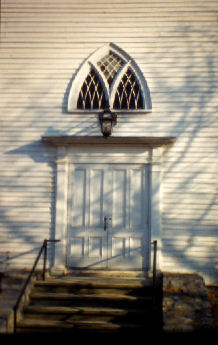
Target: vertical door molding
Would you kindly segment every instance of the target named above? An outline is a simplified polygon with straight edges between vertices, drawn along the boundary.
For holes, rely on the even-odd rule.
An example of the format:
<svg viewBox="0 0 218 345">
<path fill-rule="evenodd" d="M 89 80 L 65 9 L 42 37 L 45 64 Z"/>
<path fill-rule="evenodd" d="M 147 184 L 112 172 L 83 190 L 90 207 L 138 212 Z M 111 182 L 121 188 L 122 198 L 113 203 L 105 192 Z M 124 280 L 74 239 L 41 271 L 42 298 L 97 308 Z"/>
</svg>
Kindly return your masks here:
<svg viewBox="0 0 218 345">
<path fill-rule="evenodd" d="M 66 148 L 61 146 L 57 148 L 56 173 L 56 205 L 55 228 L 55 238 L 61 240 L 56 244 L 55 253 L 55 258 L 54 265 L 52 271 L 56 273 L 64 273 L 66 269 L 66 243 L 67 235 L 66 237 L 67 219 L 67 211 L 68 177 L 68 159 L 66 155 Z"/>
</svg>

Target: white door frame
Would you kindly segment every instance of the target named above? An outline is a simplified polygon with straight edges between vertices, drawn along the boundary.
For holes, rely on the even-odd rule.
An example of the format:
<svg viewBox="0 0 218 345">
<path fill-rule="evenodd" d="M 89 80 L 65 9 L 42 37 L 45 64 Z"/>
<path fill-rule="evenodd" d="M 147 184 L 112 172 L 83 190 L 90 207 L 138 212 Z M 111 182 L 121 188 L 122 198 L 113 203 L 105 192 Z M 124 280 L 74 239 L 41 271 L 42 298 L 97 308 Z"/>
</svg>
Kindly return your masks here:
<svg viewBox="0 0 218 345">
<path fill-rule="evenodd" d="M 131 164 L 149 164 L 149 183 L 150 187 L 149 196 L 149 223 L 150 241 L 158 240 L 157 261 L 157 268 L 161 271 L 161 249 L 162 245 L 161 224 L 161 198 L 160 194 L 161 178 L 161 167 L 162 147 L 153 147 L 131 143 L 131 145 L 126 145 L 118 144 L 114 145 L 82 144 L 66 145 L 62 143 L 57 145 L 57 158 L 56 163 L 57 167 L 56 202 L 55 238 L 61 240 L 56 246 L 54 263 L 52 271 L 58 273 L 66 272 L 67 224 L 68 187 L 68 168 L 70 163 L 108 163 Z M 152 256 L 152 244 L 151 247 L 150 259 Z"/>
</svg>

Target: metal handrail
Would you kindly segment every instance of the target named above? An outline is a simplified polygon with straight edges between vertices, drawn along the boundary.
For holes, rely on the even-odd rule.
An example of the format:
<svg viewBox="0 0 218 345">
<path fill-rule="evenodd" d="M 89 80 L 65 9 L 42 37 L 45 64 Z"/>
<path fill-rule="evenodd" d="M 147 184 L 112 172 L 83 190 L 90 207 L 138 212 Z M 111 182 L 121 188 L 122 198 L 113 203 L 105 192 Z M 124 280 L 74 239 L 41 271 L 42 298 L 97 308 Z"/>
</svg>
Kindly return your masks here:
<svg viewBox="0 0 218 345">
<path fill-rule="evenodd" d="M 20 303 L 28 285 L 35 271 L 36 267 L 43 252 L 44 250 L 43 266 L 42 275 L 42 279 L 45 280 L 46 267 L 47 259 L 47 246 L 48 242 L 59 242 L 60 240 L 53 239 L 47 240 L 49 239 L 44 239 L 43 243 L 36 258 L 32 268 L 25 282 L 21 291 L 13 308 L 14 318 L 14 330 L 13 328 L 14 334 L 16 333 L 17 323 L 17 314 Z"/>
<path fill-rule="evenodd" d="M 153 284 L 153 294 L 152 298 L 153 304 L 153 308 L 155 308 L 156 300 L 156 288 L 157 272 L 157 240 L 155 240 L 152 242 L 153 246 L 153 272 L 152 276 Z"/>
<path fill-rule="evenodd" d="M 17 323 L 17 313 L 20 303 L 28 285 L 35 271 L 36 267 L 43 252 L 44 251 L 43 267 L 42 274 L 42 279 L 45 280 L 46 267 L 47 259 L 47 246 L 48 242 L 58 242 L 61 240 L 49 240 L 45 239 L 41 247 L 33 265 L 32 269 L 29 274 L 25 282 L 16 302 L 13 308 L 14 316 L 14 334 L 16 333 Z M 153 294 L 152 298 L 153 302 L 153 308 L 155 308 L 156 298 L 156 291 L 157 265 L 157 240 L 152 241 L 153 247 L 153 270 L 152 274 L 153 286 Z"/>
</svg>

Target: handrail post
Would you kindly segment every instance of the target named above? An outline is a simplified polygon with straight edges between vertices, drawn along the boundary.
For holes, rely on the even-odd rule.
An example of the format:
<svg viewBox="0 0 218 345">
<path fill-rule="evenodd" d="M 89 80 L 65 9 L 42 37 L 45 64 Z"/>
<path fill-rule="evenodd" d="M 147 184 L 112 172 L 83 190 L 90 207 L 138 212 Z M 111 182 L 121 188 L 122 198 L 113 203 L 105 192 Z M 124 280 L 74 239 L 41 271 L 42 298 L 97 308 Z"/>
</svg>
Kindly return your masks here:
<svg viewBox="0 0 218 345">
<path fill-rule="evenodd" d="M 45 239 L 43 244 L 44 248 L 44 254 L 43 265 L 42 280 L 45 281 L 46 268 L 47 258 L 47 245 L 48 241 L 49 240 Z"/>
<path fill-rule="evenodd" d="M 16 334 L 17 322 L 17 308 L 15 305 L 13 308 L 13 333 Z"/>
<path fill-rule="evenodd" d="M 153 301 L 153 308 L 155 308 L 156 298 L 156 275 L 157 271 L 156 267 L 157 261 L 157 240 L 154 240 L 153 243 L 153 299 L 152 297 Z"/>
</svg>

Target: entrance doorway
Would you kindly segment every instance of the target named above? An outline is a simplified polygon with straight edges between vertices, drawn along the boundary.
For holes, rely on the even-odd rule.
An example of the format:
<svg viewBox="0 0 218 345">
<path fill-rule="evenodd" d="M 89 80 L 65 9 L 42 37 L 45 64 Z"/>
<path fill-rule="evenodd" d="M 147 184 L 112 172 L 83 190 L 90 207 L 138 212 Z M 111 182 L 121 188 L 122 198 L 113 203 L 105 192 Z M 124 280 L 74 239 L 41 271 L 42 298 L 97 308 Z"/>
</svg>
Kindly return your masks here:
<svg viewBox="0 0 218 345">
<path fill-rule="evenodd" d="M 148 217 L 149 194 L 148 187 L 148 165 L 144 164 L 69 164 L 68 194 L 67 231 L 67 268 L 92 268 L 122 270 L 143 270 L 148 266 L 149 246 L 150 240 L 149 236 Z"/>
</svg>

